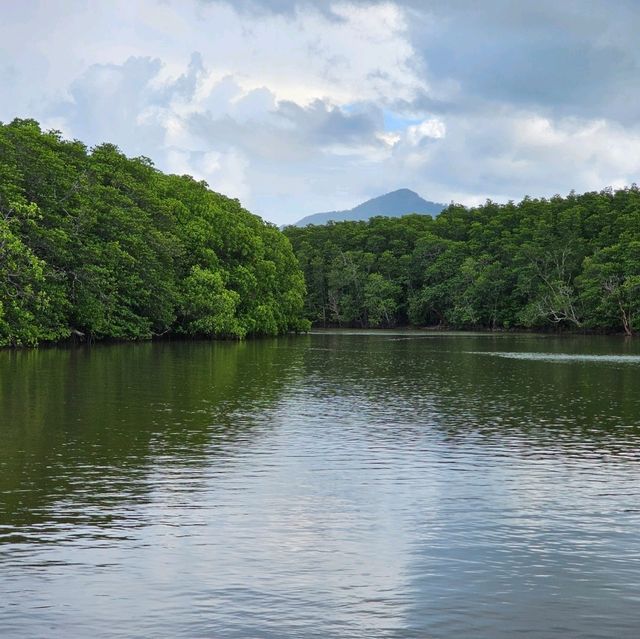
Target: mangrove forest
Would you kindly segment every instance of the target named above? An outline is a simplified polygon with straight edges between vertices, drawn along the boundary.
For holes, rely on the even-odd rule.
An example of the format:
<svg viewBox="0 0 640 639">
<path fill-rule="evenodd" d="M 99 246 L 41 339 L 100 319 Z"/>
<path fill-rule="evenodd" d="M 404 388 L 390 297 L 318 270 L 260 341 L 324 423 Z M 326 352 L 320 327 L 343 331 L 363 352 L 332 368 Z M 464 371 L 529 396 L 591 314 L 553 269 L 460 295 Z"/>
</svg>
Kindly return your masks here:
<svg viewBox="0 0 640 639">
<path fill-rule="evenodd" d="M 308 328 L 302 313 L 305 290 L 303 277 L 288 239 L 276 227 L 243 209 L 238 201 L 211 191 L 206 184 L 190 177 L 162 174 L 147 157 L 127 158 L 111 143 L 89 149 L 79 141 L 65 141 L 57 131 L 44 132 L 34 120 L 16 120 L 0 127 L 0 346 L 29 345 L 75 337 L 85 340 L 112 339 L 126 340 L 145 339 L 166 334 L 228 338 L 276 334 Z"/>
<path fill-rule="evenodd" d="M 473 208 L 452 203 L 437 216 L 410 215 L 399 218 L 374 217 L 367 221 L 348 221 L 285 229 L 303 268 L 308 291 L 305 307 L 308 319 L 322 326 L 368 327 L 427 326 L 474 329 L 589 330 L 630 333 L 640 328 L 640 190 L 634 185 L 628 188 L 540 199 L 526 198 L 518 203 L 497 204 L 491 201 Z"/>
</svg>

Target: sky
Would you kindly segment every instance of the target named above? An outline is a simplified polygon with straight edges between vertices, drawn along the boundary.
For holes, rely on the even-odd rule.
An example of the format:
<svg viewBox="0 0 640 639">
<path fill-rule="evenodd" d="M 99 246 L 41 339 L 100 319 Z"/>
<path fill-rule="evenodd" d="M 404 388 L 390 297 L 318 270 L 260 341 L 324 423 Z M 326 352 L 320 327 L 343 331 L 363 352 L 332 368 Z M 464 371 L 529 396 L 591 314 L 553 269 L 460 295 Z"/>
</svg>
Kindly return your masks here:
<svg viewBox="0 0 640 639">
<path fill-rule="evenodd" d="M 482 0 L 87 0 L 0 0 L 0 122 L 29 117 L 90 145 L 114 142 L 128 155 L 150 157 L 160 170 L 202 178 L 215 190 L 240 199 L 248 209 L 277 224 L 291 223 L 314 212 L 348 208 L 393 189 L 411 188 L 432 202 L 477 204 L 489 199 L 499 201 L 620 187 L 640 180 L 640 3 L 635 0 Z"/>
</svg>

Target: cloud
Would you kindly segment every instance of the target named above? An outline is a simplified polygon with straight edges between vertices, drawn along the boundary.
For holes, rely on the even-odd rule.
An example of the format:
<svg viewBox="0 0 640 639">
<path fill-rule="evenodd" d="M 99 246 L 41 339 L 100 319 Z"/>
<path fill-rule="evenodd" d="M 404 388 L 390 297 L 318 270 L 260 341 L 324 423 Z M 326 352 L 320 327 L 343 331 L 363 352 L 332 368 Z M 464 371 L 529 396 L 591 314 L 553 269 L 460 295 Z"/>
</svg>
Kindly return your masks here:
<svg viewBox="0 0 640 639">
<path fill-rule="evenodd" d="M 111 140 L 129 154 L 150 156 L 161 169 L 192 174 L 277 223 L 290 222 L 315 211 L 346 208 L 386 190 L 409 186 L 432 200 L 474 202 L 597 188 L 634 182 L 640 169 L 640 82 L 640 47 L 636 35 L 640 22 L 637 3 L 625 0 L 613 4 L 595 0 L 586 12 L 580 1 L 526 3 L 423 0 L 376 1 L 372 0 L 145 0 L 102 3 L 68 0 L 63 10 L 44 0 L 8 4 L 0 31 L 0 118 L 31 117 L 91 144 Z"/>
<path fill-rule="evenodd" d="M 633 95 L 639 97 L 640 87 L 635 80 L 640 70 L 640 48 L 635 34 L 640 26 L 640 13 L 636 2 L 623 0 L 616 3 L 595 0 L 587 6 L 579 0 L 552 1 L 543 0 L 533 3 L 515 3 L 505 0 L 477 3 L 468 0 L 452 3 L 440 0 L 430 2 L 426 11 L 413 14 L 413 39 L 437 83 L 449 78 L 461 89 L 458 98 L 467 103 L 481 101 L 506 103 L 523 108 L 534 108 L 557 116 L 602 117 L 631 123 L 637 121 L 638 107 L 627 99 Z M 404 2 L 405 6 L 418 7 L 419 2 Z"/>
<path fill-rule="evenodd" d="M 406 138 L 411 145 L 416 146 L 428 139 L 440 139 L 445 137 L 446 131 L 446 127 L 442 120 L 435 118 L 430 118 L 418 124 L 407 127 L 406 132 Z"/>
<path fill-rule="evenodd" d="M 488 197 L 496 200 L 519 199 L 526 195 L 545 196 L 568 192 L 572 188 L 581 191 L 599 189 L 609 185 L 619 187 L 635 181 L 640 165 L 640 127 L 629 128 L 604 119 L 550 118 L 534 112 L 505 106 L 500 113 L 490 110 L 470 116 L 458 116 L 449 120 L 447 131 L 447 144 L 437 145 L 437 151 L 428 158 L 423 166 L 433 182 L 433 189 L 440 192 L 442 183 L 451 182 L 452 166 L 459 176 L 456 190 L 451 190 L 450 199 L 473 203 L 477 203 Z"/>
</svg>

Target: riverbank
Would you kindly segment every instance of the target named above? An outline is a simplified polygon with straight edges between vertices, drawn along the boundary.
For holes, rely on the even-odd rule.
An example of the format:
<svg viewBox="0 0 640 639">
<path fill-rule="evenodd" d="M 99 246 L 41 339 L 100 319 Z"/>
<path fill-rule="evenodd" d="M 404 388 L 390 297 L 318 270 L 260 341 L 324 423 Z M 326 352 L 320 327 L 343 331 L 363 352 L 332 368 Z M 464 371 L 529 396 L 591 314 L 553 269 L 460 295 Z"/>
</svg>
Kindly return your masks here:
<svg viewBox="0 0 640 639">
<path fill-rule="evenodd" d="M 382 333 L 395 332 L 406 332 L 460 335 L 478 334 L 487 335 L 495 334 L 514 335 L 546 335 L 559 337 L 564 336 L 590 336 L 595 337 L 599 336 L 624 337 L 636 337 L 638 333 L 626 334 L 622 331 L 595 329 L 573 329 L 569 328 L 561 329 L 549 327 L 535 329 L 519 328 L 485 328 L 481 327 L 461 328 L 437 326 L 413 326 L 379 327 L 372 328 L 331 326 L 324 327 L 314 326 L 310 329 L 310 333 L 341 332 L 352 332 L 356 334 L 362 332 Z"/>
</svg>

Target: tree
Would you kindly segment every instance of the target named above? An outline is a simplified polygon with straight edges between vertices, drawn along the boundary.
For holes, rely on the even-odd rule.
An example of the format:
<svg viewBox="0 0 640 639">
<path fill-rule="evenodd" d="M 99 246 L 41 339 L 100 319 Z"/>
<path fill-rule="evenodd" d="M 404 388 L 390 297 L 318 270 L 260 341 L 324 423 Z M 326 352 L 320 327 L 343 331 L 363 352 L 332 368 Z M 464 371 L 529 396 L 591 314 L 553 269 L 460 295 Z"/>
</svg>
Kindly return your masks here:
<svg viewBox="0 0 640 639">
<path fill-rule="evenodd" d="M 90 151 L 80 142 L 63 140 L 58 132 L 43 132 L 34 120 L 16 120 L 0 127 L 0 298 L 0 344 L 34 344 L 79 333 L 93 339 L 146 339 L 166 333 L 242 338 L 247 335 L 271 335 L 309 327 L 303 315 L 305 282 L 290 243 L 278 229 L 242 208 L 238 201 L 213 192 L 205 184 L 187 176 L 166 176 L 156 169 L 148 158 L 128 158 L 111 144 L 101 144 Z"/>
<path fill-rule="evenodd" d="M 581 295 L 587 309 L 587 320 L 590 326 L 615 328 L 622 327 L 625 334 L 630 335 L 640 327 L 640 241 L 636 240 L 625 243 L 620 243 L 601 249 L 585 260 L 583 273 L 580 278 Z"/>
<path fill-rule="evenodd" d="M 69 335 L 69 330 L 56 324 L 55 314 L 51 312 L 51 300 L 46 291 L 45 265 L 21 239 L 18 231 L 21 221 L 37 219 L 39 214 L 36 206 L 19 203 L 12 203 L 0 209 L 0 346 L 36 345 L 40 340 L 51 340 Z"/>
<path fill-rule="evenodd" d="M 378 273 L 370 273 L 367 278 L 364 288 L 364 304 L 367 315 L 367 321 L 368 325 L 373 327 L 384 326 L 394 326 L 398 305 L 397 299 L 401 291 L 401 287 L 386 279 Z"/>
</svg>

